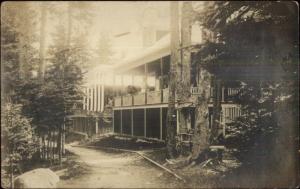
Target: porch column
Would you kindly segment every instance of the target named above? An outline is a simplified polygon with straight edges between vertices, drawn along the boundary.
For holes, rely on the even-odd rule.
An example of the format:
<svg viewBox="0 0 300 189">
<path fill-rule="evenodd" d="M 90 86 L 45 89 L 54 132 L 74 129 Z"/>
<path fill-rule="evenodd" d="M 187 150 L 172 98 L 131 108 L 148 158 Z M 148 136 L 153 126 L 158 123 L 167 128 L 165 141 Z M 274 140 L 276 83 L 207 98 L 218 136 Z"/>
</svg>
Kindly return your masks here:
<svg viewBox="0 0 300 189">
<path fill-rule="evenodd" d="M 113 129 L 112 127 L 113 131 L 112 129 L 113 133 L 115 133 L 115 128 L 114 130 L 115 126 L 115 119 L 114 115 L 115 111 L 113 109 L 112 114 L 112 121 Z"/>
<path fill-rule="evenodd" d="M 146 114 L 146 110 L 144 107 L 144 137 L 148 136 L 146 134 L 146 118 L 147 120 Z"/>
<path fill-rule="evenodd" d="M 86 95 L 87 95 L 86 88 L 84 88 L 84 93 L 83 100 L 83 104 L 82 102 L 83 106 L 82 109 L 85 110 L 86 110 L 86 98 L 87 100 Z"/>
<path fill-rule="evenodd" d="M 119 76 L 121 77 L 121 96 L 120 94 L 121 98 L 121 106 L 123 106 L 123 100 L 124 86 L 123 75 Z"/>
<path fill-rule="evenodd" d="M 87 106 L 87 109 L 85 110 L 89 111 L 90 109 L 90 90 L 88 86 L 86 89 Z"/>
<path fill-rule="evenodd" d="M 122 128 L 122 123 L 123 121 L 122 116 L 123 118 L 122 114 L 122 110 L 120 110 L 120 123 L 121 121 L 120 126 L 120 133 L 122 134 L 123 133 Z"/>
<path fill-rule="evenodd" d="M 163 58 L 160 58 L 160 76 L 161 80 L 160 78 L 160 84 L 161 98 L 161 103 L 163 103 L 163 83 L 164 85 L 163 80 Z"/>
<path fill-rule="evenodd" d="M 91 111 L 94 111 L 94 99 L 95 101 L 94 96 L 94 87 L 92 84 L 91 89 Z"/>
<path fill-rule="evenodd" d="M 131 75 L 132 83 L 131 81 L 133 88 L 134 86 L 134 75 L 133 74 Z M 132 95 L 132 104 L 131 104 L 133 107 L 134 103 L 134 95 Z"/>
<path fill-rule="evenodd" d="M 147 97 L 148 85 L 147 80 L 148 76 L 147 78 L 148 74 L 148 67 L 146 63 L 144 67 L 145 69 L 144 81 L 145 87 L 145 104 L 147 104 Z"/>
<path fill-rule="evenodd" d="M 162 141 L 162 133 L 163 129 L 162 120 L 162 109 L 160 106 L 160 138 Z"/>
<path fill-rule="evenodd" d="M 131 109 L 131 134 L 133 137 L 133 130 L 134 126 L 133 119 L 133 109 Z"/>
<path fill-rule="evenodd" d="M 98 134 L 98 120 L 99 120 L 97 116 L 95 119 L 95 134 Z"/>
<path fill-rule="evenodd" d="M 179 133 L 179 127 L 180 127 L 179 123 L 180 119 L 179 121 L 179 114 L 180 116 L 179 111 L 177 108 L 176 113 L 176 130 L 178 135 Z"/>
</svg>

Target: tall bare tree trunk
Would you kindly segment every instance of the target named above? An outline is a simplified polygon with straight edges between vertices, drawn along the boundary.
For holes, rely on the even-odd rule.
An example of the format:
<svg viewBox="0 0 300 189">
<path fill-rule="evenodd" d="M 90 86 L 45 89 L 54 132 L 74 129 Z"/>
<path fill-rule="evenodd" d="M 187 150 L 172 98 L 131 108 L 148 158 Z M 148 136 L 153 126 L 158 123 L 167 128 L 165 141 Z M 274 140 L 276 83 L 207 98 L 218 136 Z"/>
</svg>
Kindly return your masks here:
<svg viewBox="0 0 300 189">
<path fill-rule="evenodd" d="M 19 55 L 18 59 L 19 63 L 19 75 L 21 79 L 24 79 L 25 77 L 25 60 L 24 55 L 25 57 L 24 53 L 25 55 L 24 50 L 24 41 L 23 36 L 19 35 L 18 40 L 18 49 Z"/>
<path fill-rule="evenodd" d="M 59 127 L 59 128 L 57 140 L 57 147 L 59 162 L 61 166 L 62 160 L 62 126 Z"/>
<path fill-rule="evenodd" d="M 50 145 L 51 135 L 51 131 L 48 131 L 47 136 L 47 159 L 50 160 L 51 159 L 50 156 L 51 158 L 50 153 Z"/>
<path fill-rule="evenodd" d="M 188 101 L 189 101 L 190 93 L 191 79 L 191 54 L 190 50 L 191 40 L 191 28 L 193 13 L 192 6 L 191 2 L 183 2 L 181 13 L 182 13 L 181 20 L 181 63 L 179 68 L 178 69 L 180 75 L 178 75 L 178 82 L 181 84 L 176 86 L 177 91 L 176 89 L 177 100 L 179 103 L 184 103 Z M 184 109 L 180 108 L 179 111 L 180 121 L 179 125 L 180 129 L 180 133 L 182 131 L 186 132 L 186 130 L 191 122 L 190 116 L 191 116 L 189 111 L 184 111 Z"/>
<path fill-rule="evenodd" d="M 167 147 L 167 157 L 170 158 L 174 158 L 176 155 L 176 139 L 175 141 L 176 133 L 176 114 L 175 103 L 176 81 L 176 73 L 177 67 L 179 60 L 179 29 L 178 22 L 179 18 L 178 13 L 178 2 L 172 0 L 170 8 L 171 14 L 171 54 L 170 75 L 169 96 L 168 110 L 167 119 L 167 135 L 166 139 Z"/>
<path fill-rule="evenodd" d="M 39 74 L 38 72 L 39 80 L 42 82 L 44 80 L 45 66 L 45 48 L 46 32 L 45 32 L 47 21 L 47 15 L 46 4 L 42 3 L 40 9 L 41 9 L 40 30 L 40 41 L 39 58 L 40 61 L 39 66 Z"/>
<path fill-rule="evenodd" d="M 68 26 L 67 41 L 67 48 L 70 48 L 71 42 L 72 26 L 72 4 L 71 6 L 72 2 L 69 2 L 68 5 L 68 19 L 67 17 L 68 21 Z"/>
<path fill-rule="evenodd" d="M 209 121 L 209 112 L 208 105 L 210 97 L 211 74 L 205 69 L 201 67 L 200 66 L 199 73 L 199 81 L 198 86 L 200 89 L 200 93 L 196 101 L 197 102 L 196 106 L 195 115 L 195 128 L 193 138 L 192 159 L 196 159 L 203 151 L 209 148 L 210 143 L 209 138 L 210 140 Z"/>
<path fill-rule="evenodd" d="M 44 161 L 45 157 L 45 151 L 44 147 L 46 147 L 44 145 L 45 137 L 43 133 L 42 135 L 42 158 Z"/>
<path fill-rule="evenodd" d="M 221 86 L 222 88 L 221 84 L 222 84 L 221 80 L 215 77 L 213 80 L 214 85 L 213 96 L 213 121 L 211 131 L 211 140 L 212 142 L 216 141 L 217 137 L 218 137 L 218 133 L 220 126 L 221 107 L 221 99 L 222 97 Z"/>
<path fill-rule="evenodd" d="M 62 155 L 65 155 L 65 137 L 66 127 L 64 122 L 62 130 Z"/>
<path fill-rule="evenodd" d="M 191 2 L 183 2 L 182 8 L 181 29 L 181 75 L 177 77 L 180 78 L 180 85 L 175 88 L 179 89 L 177 95 L 180 100 L 180 101 L 185 102 L 183 101 L 189 100 L 188 99 L 190 95 L 190 85 L 191 81 L 190 77 L 191 69 L 190 71 L 191 65 L 191 52 L 189 46 L 190 48 L 191 42 L 191 34 L 192 14 L 192 6 Z"/>
</svg>

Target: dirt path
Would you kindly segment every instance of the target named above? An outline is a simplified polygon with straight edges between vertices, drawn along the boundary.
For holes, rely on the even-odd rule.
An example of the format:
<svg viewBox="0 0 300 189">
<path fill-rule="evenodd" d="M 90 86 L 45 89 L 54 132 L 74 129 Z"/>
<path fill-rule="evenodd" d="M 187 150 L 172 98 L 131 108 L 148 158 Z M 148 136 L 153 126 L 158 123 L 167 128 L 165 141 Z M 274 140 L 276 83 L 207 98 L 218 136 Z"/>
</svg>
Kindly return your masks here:
<svg viewBox="0 0 300 189">
<path fill-rule="evenodd" d="M 58 188 L 161 188 L 180 187 L 180 181 L 177 180 L 172 176 L 151 164 L 136 154 L 119 152 L 109 152 L 98 150 L 79 147 L 72 147 L 68 146 L 67 149 L 80 157 L 78 161 L 82 161 L 87 164 L 88 171 L 87 173 L 68 180 L 61 180 L 58 184 Z"/>
</svg>

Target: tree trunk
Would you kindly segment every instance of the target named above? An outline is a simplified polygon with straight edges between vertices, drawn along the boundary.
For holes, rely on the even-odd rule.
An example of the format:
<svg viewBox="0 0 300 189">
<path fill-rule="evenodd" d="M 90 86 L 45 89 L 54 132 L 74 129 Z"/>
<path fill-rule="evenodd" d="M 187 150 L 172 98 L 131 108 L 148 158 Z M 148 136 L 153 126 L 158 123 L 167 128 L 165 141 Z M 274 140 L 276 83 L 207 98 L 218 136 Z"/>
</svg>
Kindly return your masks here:
<svg viewBox="0 0 300 189">
<path fill-rule="evenodd" d="M 218 131 L 220 127 L 220 123 L 221 105 L 221 100 L 222 96 L 221 87 L 221 80 L 216 78 L 215 78 L 213 82 L 214 83 L 213 98 L 213 121 L 211 131 L 211 141 L 214 142 L 217 140 L 218 135 Z"/>
<path fill-rule="evenodd" d="M 40 36 L 40 41 L 39 58 L 40 61 L 39 66 L 39 74 L 38 72 L 39 80 L 42 82 L 44 80 L 45 66 L 45 60 L 44 62 L 45 54 L 45 46 L 46 32 L 45 32 L 47 21 L 47 9 L 46 11 L 47 5 L 43 3 L 40 8 L 41 10 L 41 14 Z"/>
<path fill-rule="evenodd" d="M 24 53 L 25 55 L 24 50 L 24 41 L 23 36 L 19 35 L 18 40 L 18 50 L 19 54 L 18 58 L 19 64 L 19 75 L 20 79 L 24 79 L 25 77 L 25 60 L 24 55 L 25 57 Z"/>
<path fill-rule="evenodd" d="M 47 138 L 47 159 L 50 160 L 50 145 L 51 135 L 51 131 L 48 131 Z"/>
<path fill-rule="evenodd" d="M 55 131 L 52 131 L 52 154 L 51 152 L 52 156 L 52 158 L 51 156 L 53 163 L 55 159 Z"/>
<path fill-rule="evenodd" d="M 61 166 L 62 160 L 62 126 L 59 127 L 59 128 L 57 140 L 57 149 L 59 161 L 59 162 Z"/>
<path fill-rule="evenodd" d="M 14 187 L 13 180 L 14 175 L 13 174 L 13 161 L 11 155 L 10 158 L 10 187 L 13 188 Z"/>
<path fill-rule="evenodd" d="M 176 133 L 176 115 L 175 102 L 176 80 L 176 70 L 179 60 L 179 53 L 178 49 L 179 45 L 179 39 L 178 12 L 178 2 L 173 1 L 175 2 L 171 2 L 171 10 L 170 8 L 171 14 L 171 54 L 170 75 L 169 96 L 168 108 L 167 121 L 167 135 L 166 139 L 167 147 L 167 157 L 170 158 L 174 158 L 176 155 L 176 139 L 175 141 Z"/>
<path fill-rule="evenodd" d="M 62 155 L 65 155 L 65 137 L 66 127 L 64 122 L 62 130 Z"/>
<path fill-rule="evenodd" d="M 192 13 L 192 6 L 191 2 L 183 2 L 182 8 L 181 25 L 181 63 L 179 67 L 178 66 L 178 70 L 180 74 L 178 77 L 178 83 L 180 83 L 181 84 L 176 86 L 177 91 L 176 89 L 177 100 L 179 104 L 182 103 L 189 101 L 190 94 L 191 78 L 191 55 L 190 48 L 189 48 L 191 44 L 191 35 Z M 183 109 L 179 109 L 179 113 L 180 119 L 179 125 L 180 129 L 179 132 L 184 131 L 185 133 L 188 127 L 191 123 L 189 119 L 188 119 L 190 116 L 190 112 Z"/>
<path fill-rule="evenodd" d="M 67 48 L 70 48 L 71 42 L 72 26 L 72 8 L 71 6 L 72 2 L 69 2 L 68 5 L 68 26 L 67 41 Z"/>
<path fill-rule="evenodd" d="M 45 160 L 45 136 L 43 133 L 42 140 L 42 159 Z"/>
<path fill-rule="evenodd" d="M 198 86 L 200 89 L 200 94 L 197 99 L 196 101 L 195 120 L 195 128 L 193 137 L 192 158 L 193 159 L 197 159 L 200 153 L 209 148 L 210 143 L 209 138 L 210 138 L 209 123 L 209 112 L 208 105 L 210 97 L 211 74 L 208 71 L 201 67 L 199 71 L 199 81 Z"/>
<path fill-rule="evenodd" d="M 191 80 L 190 80 L 191 56 L 190 48 L 189 48 L 191 44 L 191 22 L 192 24 L 191 15 L 192 7 L 191 2 L 183 2 L 182 10 L 181 29 L 181 75 L 177 77 L 180 79 L 180 85 L 177 86 L 177 95 L 179 100 L 180 98 L 180 101 L 184 102 L 189 99 L 190 93 L 190 86 Z"/>
</svg>

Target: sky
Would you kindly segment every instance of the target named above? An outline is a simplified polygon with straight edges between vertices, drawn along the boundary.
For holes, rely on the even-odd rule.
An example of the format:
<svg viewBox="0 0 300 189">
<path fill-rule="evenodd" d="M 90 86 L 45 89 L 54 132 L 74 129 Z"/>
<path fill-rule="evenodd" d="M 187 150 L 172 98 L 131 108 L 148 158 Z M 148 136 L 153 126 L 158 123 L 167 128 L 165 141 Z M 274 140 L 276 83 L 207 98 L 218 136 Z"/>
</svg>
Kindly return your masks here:
<svg viewBox="0 0 300 189">
<path fill-rule="evenodd" d="M 169 6 L 170 2 L 133 1 L 90 1 L 91 7 L 91 12 L 93 10 L 92 25 L 86 28 L 88 32 L 87 36 L 89 48 L 92 49 L 96 49 L 97 43 L 101 33 L 108 34 L 112 41 L 113 51 L 123 51 L 122 49 L 130 48 L 140 36 L 132 36 L 124 47 L 124 39 L 123 41 L 114 37 L 117 35 L 126 32 L 134 31 L 140 28 L 148 23 L 157 24 L 167 28 L 169 27 Z M 47 35 L 48 33 L 47 46 L 49 46 L 52 42 L 51 33 L 54 33 L 57 20 L 51 20 L 51 14 L 48 14 Z M 61 6 L 61 10 L 66 9 L 66 2 L 60 2 L 56 1 L 55 4 Z M 36 6 L 37 10 L 39 7 L 41 2 L 32 2 L 33 6 Z M 114 53 L 118 55 L 118 52 Z M 153 10 L 157 9 L 158 11 Z"/>
<path fill-rule="evenodd" d="M 89 36 L 91 43 L 94 43 L 99 33 L 103 32 L 107 33 L 113 37 L 118 34 L 134 30 L 140 25 L 142 25 L 146 22 L 151 23 L 159 23 L 162 25 L 169 25 L 169 2 L 133 2 L 135 1 L 127 2 L 116 2 L 94 2 L 95 5 L 96 15 L 94 18 L 94 24 L 91 30 L 92 35 Z M 159 15 L 161 19 L 156 19 L 155 17 L 147 16 L 147 13 L 150 12 L 153 7 L 158 9 L 165 14 L 163 15 Z M 118 40 L 114 40 L 114 46 L 118 46 Z"/>
</svg>

